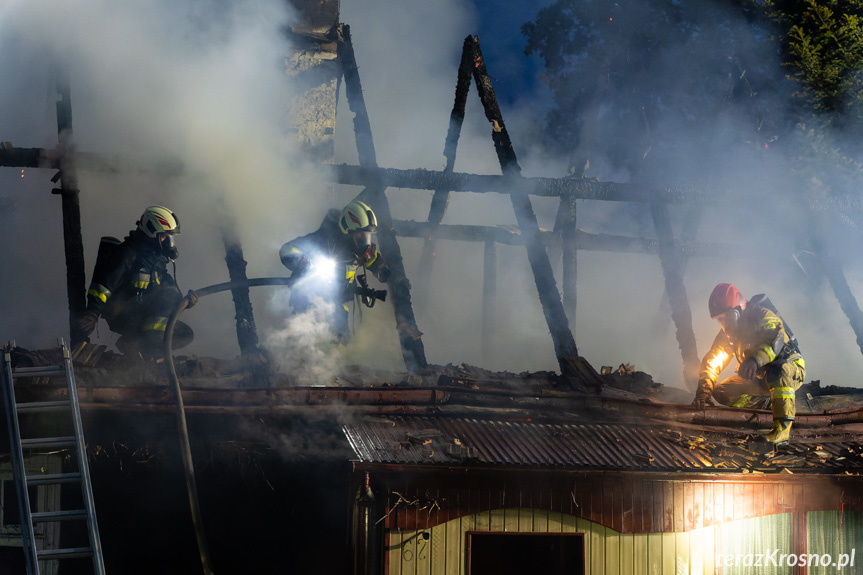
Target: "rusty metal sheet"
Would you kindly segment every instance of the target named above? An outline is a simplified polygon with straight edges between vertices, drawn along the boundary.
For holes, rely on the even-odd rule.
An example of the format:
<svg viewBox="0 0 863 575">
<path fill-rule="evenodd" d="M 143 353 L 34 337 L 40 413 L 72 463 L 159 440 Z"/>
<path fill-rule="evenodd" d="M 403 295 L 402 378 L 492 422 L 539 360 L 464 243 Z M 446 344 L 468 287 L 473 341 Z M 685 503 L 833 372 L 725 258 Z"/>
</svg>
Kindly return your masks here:
<svg viewBox="0 0 863 575">
<path fill-rule="evenodd" d="M 764 454 L 751 451 L 739 433 L 689 435 L 657 425 L 577 424 L 535 422 L 528 419 L 512 420 L 456 417 L 392 416 L 362 419 L 343 426 L 343 430 L 358 459 L 366 463 L 420 464 L 662 471 L 772 473 L 781 471 L 834 473 L 850 469 L 863 472 L 863 438 L 839 437 L 832 441 L 824 437 L 820 443 L 797 442 L 781 452 Z"/>
</svg>

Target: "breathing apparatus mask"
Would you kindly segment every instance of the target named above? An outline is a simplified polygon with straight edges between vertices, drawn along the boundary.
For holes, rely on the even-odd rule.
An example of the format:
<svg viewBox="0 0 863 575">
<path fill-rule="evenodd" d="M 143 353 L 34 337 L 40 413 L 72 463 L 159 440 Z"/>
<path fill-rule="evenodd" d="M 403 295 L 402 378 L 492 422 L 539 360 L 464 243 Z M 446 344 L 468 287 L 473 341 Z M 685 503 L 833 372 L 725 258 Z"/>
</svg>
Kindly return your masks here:
<svg viewBox="0 0 863 575">
<path fill-rule="evenodd" d="M 157 239 L 159 247 L 159 252 L 166 257 L 173 261 L 177 259 L 179 255 L 178 247 L 176 246 L 175 235 L 171 233 L 164 232 L 157 234 Z"/>
</svg>

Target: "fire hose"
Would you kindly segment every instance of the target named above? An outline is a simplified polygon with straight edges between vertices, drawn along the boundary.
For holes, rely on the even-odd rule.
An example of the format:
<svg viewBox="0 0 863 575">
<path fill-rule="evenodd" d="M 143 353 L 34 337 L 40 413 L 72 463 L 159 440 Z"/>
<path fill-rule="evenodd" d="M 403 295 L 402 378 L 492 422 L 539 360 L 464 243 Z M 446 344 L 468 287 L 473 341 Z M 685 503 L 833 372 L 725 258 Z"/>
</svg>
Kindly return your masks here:
<svg viewBox="0 0 863 575">
<path fill-rule="evenodd" d="M 199 504 L 186 417 L 179 380 L 177 375 L 172 352 L 173 332 L 180 315 L 195 304 L 200 297 L 230 290 L 267 285 L 284 285 L 290 287 L 299 280 L 297 276 L 247 279 L 212 285 L 198 290 L 191 290 L 179 303 L 167 323 L 164 338 L 164 353 L 169 377 L 176 402 L 178 427 L 181 455 L 192 517 L 204 575 L 213 575 L 212 563 L 203 527 L 203 523 Z M 376 299 L 384 300 L 387 292 L 383 290 L 375 290 L 364 285 L 351 287 L 350 291 L 372 302 Z"/>
</svg>

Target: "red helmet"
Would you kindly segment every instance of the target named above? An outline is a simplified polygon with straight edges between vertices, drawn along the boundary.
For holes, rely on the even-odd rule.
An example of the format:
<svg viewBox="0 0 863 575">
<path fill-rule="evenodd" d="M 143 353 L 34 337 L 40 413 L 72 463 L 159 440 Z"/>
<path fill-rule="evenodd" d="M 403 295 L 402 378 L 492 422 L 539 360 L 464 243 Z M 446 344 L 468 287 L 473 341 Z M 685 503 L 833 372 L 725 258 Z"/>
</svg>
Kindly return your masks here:
<svg viewBox="0 0 863 575">
<path fill-rule="evenodd" d="M 746 309 L 746 300 L 740 291 L 734 285 L 727 283 L 720 283 L 715 287 L 710 296 L 709 301 L 709 312 L 712 319 L 728 310 L 734 308 L 740 308 L 741 311 Z"/>
</svg>

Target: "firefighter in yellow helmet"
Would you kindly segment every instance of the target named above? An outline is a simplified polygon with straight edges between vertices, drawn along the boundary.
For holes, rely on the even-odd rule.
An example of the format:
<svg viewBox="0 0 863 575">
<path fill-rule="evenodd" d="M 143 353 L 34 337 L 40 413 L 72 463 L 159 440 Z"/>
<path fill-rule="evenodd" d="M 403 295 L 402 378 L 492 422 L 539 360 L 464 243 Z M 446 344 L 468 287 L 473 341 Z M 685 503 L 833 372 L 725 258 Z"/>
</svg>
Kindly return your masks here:
<svg viewBox="0 0 863 575">
<path fill-rule="evenodd" d="M 385 296 L 385 291 L 368 289 L 366 271 L 370 272 L 380 281 L 386 283 L 390 276 L 390 270 L 373 242 L 377 227 L 377 219 L 372 209 L 362 201 L 352 201 L 340 211 L 335 209 L 329 210 L 320 226 L 316 231 L 285 243 L 280 250 L 280 260 L 299 280 L 292 288 L 289 304 L 297 314 L 312 308 L 314 298 L 319 297 L 335 306 L 333 329 L 339 341 L 344 342 L 348 340 L 348 303 L 359 290 L 367 294 L 362 296 L 363 303 L 370 307 L 374 305 L 376 294 L 379 299 Z"/>
<path fill-rule="evenodd" d="M 183 296 L 166 266 L 180 255 L 174 240 L 180 232 L 180 224 L 176 214 L 164 206 L 151 206 L 146 208 L 136 225 L 122 241 L 107 236 L 102 238 L 87 297 L 87 307 L 77 322 L 79 341 L 86 341 L 95 328 L 101 316 L 105 319 L 110 330 L 121 335 L 115 345 L 125 355 L 140 356 L 147 360 L 163 356 L 162 346 L 167 322 Z M 174 347 L 178 348 L 190 344 L 194 336 L 191 328 L 182 322 L 178 322 L 174 332 Z"/>
<path fill-rule="evenodd" d="M 702 410 L 710 401 L 711 396 L 720 404 L 739 407 L 759 405 L 758 396 L 765 396 L 763 404 L 772 403 L 774 425 L 772 430 L 763 437 L 771 443 L 780 444 L 787 442 L 795 415 L 795 392 L 803 383 L 805 376 L 805 364 L 795 339 L 768 299 L 762 294 L 753 297 L 748 304 L 740 291 L 732 284 L 722 283 L 714 288 L 709 300 L 709 314 L 719 322 L 721 329 L 701 364 L 697 391 L 693 405 Z M 734 356 L 740 362 L 736 375 L 717 382 L 718 377 Z"/>
</svg>

